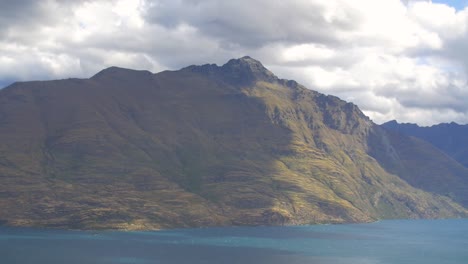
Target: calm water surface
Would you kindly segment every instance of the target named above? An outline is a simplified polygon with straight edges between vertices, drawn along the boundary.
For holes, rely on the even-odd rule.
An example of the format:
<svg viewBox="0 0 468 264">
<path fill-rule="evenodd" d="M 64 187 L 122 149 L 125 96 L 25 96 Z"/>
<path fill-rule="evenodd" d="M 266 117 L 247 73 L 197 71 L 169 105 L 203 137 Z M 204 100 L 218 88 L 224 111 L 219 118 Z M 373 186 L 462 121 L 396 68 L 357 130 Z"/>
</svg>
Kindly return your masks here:
<svg viewBox="0 0 468 264">
<path fill-rule="evenodd" d="M 151 232 L 123 232 L 107 231 L 98 233 L 85 231 L 67 231 L 0 227 L 0 264 L 20 264 L 25 263 L 44 264 L 87 263 L 146 264 L 153 263 L 172 264 L 196 264 L 200 263 L 213 264 L 247 263 L 264 264 L 429 264 L 468 264 L 468 218 L 455 220 L 400 220 L 384 221 L 368 224 L 303 226 L 295 227 L 249 227 L 185 229 Z"/>
</svg>

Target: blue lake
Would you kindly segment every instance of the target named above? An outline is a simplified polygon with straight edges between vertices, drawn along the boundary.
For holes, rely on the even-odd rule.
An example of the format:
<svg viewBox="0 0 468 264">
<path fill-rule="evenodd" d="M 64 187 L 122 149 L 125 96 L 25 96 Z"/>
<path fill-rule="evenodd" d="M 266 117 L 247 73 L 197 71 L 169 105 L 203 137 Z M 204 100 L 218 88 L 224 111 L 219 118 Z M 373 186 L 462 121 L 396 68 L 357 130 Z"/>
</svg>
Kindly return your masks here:
<svg viewBox="0 0 468 264">
<path fill-rule="evenodd" d="M 277 264 L 281 263 L 292 264 L 462 264 L 468 263 L 468 219 L 454 219 L 452 220 L 392 220 L 366 224 L 301 226 L 295 227 L 242 227 L 187 229 L 147 232 L 129 232 L 107 231 L 100 232 L 52 230 L 0 227 L 0 264 L 19 264 L 23 263 L 46 264 L 131 263 L 195 264 L 202 263 L 227 264 L 234 263 Z"/>
</svg>

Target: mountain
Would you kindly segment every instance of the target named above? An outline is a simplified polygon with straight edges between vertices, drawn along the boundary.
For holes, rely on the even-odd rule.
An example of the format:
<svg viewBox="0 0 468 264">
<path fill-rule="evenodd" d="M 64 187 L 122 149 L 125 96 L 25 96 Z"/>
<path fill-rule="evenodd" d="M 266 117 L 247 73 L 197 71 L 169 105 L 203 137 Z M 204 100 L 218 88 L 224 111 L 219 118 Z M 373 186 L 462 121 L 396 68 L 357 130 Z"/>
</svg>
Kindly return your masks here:
<svg viewBox="0 0 468 264">
<path fill-rule="evenodd" d="M 222 66 L 212 65 L 190 66 L 177 71 L 154 73 L 111 67 L 88 79 L 77 79 L 16 83 L 0 91 L 0 223 L 13 226 L 33 226 L 84 229 L 116 228 L 121 229 L 148 229 L 224 225 L 271 225 L 325 223 L 366 222 L 384 218 L 426 218 L 467 216 L 467 192 L 459 191 L 467 184 L 468 172 L 436 149 L 420 140 L 389 132 L 371 122 L 354 104 L 307 89 L 294 81 L 279 79 L 259 62 L 249 57 L 231 60 Z M 438 184 L 444 181 L 446 188 L 432 188 L 423 181 L 427 175 Z M 431 158 L 429 163 L 420 157 Z"/>
<path fill-rule="evenodd" d="M 468 168 L 468 125 L 460 125 L 456 123 L 444 123 L 427 127 L 421 127 L 415 124 L 405 123 L 399 123 L 394 120 L 381 125 L 386 129 L 406 135 L 416 137 L 426 141 L 438 148 L 464 166 Z"/>
</svg>

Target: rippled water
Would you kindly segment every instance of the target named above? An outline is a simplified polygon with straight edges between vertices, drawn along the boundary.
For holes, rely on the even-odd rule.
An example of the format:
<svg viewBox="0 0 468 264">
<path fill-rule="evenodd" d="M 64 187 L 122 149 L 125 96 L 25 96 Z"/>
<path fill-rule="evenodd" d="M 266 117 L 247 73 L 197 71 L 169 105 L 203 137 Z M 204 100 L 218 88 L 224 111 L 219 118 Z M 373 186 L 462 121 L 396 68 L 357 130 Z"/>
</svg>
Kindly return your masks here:
<svg viewBox="0 0 468 264">
<path fill-rule="evenodd" d="M 208 263 L 225 264 L 236 263 L 277 264 L 281 263 L 292 264 L 462 264 L 468 263 L 468 218 L 455 220 L 400 220 L 384 221 L 368 224 L 303 226 L 295 227 L 242 227 L 220 228 L 185 229 L 151 232 L 118 232 L 110 231 L 100 232 L 47 230 L 23 228 L 0 228 L 0 263 L 4 264 L 15 263 L 53 264 L 76 263 L 84 264 L 93 263 L 136 263 L 140 264 L 155 263 Z"/>
</svg>

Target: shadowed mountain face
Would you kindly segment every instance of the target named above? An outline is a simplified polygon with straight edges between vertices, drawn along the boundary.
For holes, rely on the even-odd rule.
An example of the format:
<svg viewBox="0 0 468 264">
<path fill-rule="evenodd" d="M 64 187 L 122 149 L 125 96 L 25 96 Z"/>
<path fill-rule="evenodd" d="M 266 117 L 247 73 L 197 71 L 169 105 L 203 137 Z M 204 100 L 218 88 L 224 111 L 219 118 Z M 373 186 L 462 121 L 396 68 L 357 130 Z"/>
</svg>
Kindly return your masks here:
<svg viewBox="0 0 468 264">
<path fill-rule="evenodd" d="M 414 139 L 388 133 L 374 124 L 353 104 L 309 90 L 293 81 L 279 79 L 254 59 L 245 56 L 219 67 L 215 65 L 191 66 L 178 71 L 167 71 L 155 74 L 112 67 L 104 70 L 89 79 L 72 79 L 56 81 L 16 83 L 0 91 L 0 222 L 8 225 L 77 228 L 107 228 L 140 229 L 222 225 L 252 225 L 360 222 L 384 218 L 454 217 L 466 215 L 467 198 L 453 184 L 466 183 L 468 174 L 465 168 L 459 168 L 438 151 Z M 425 172 L 438 183 L 454 178 L 458 181 L 447 181 L 446 188 L 433 190 L 425 185 Z M 429 163 L 412 159 L 423 153 L 435 158 Z M 404 149 L 397 143 L 410 141 L 411 150 Z M 434 169 L 441 166 L 448 166 L 441 174 Z M 428 168 L 419 173 L 421 163 Z"/>
<path fill-rule="evenodd" d="M 454 123 L 444 123 L 427 127 L 421 127 L 415 124 L 404 123 L 400 124 L 395 121 L 391 121 L 381 125 L 386 129 L 392 131 L 406 135 L 416 137 L 426 141 L 438 148 L 464 166 L 468 168 L 468 125 L 461 125 Z"/>
</svg>

